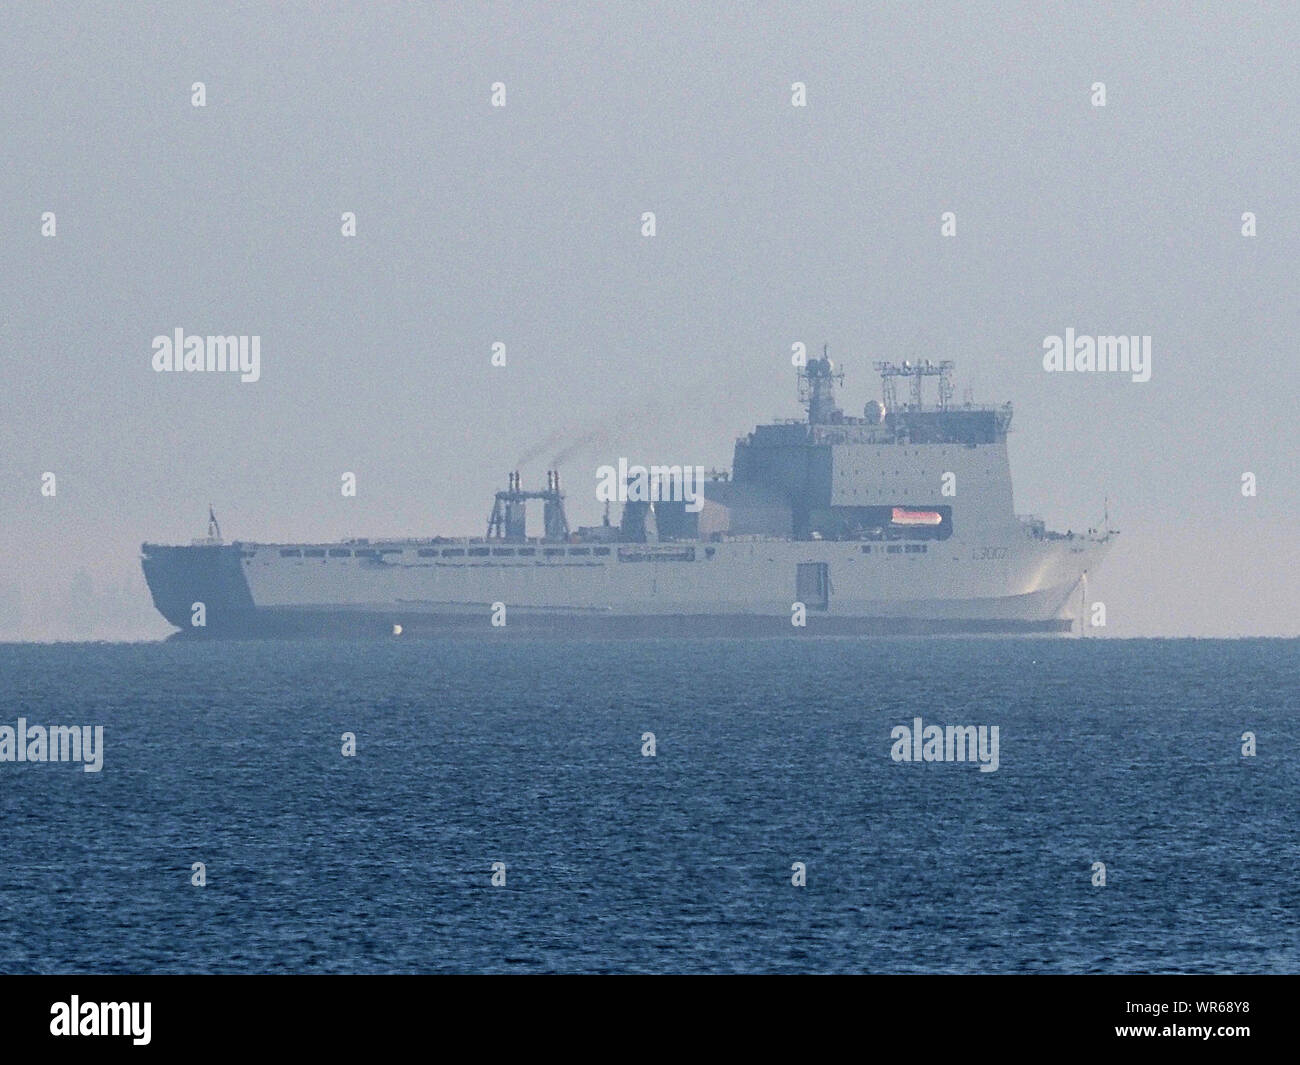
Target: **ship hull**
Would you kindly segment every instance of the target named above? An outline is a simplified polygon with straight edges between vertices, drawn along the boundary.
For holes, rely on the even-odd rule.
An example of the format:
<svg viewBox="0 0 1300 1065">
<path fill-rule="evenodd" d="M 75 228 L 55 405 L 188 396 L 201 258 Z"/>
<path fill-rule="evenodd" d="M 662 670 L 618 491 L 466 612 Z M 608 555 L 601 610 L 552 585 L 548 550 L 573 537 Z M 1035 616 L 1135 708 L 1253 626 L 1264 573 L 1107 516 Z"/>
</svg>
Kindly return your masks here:
<svg viewBox="0 0 1300 1065">
<path fill-rule="evenodd" d="M 404 639 L 479 637 L 498 639 L 519 638 L 622 639 L 687 637 L 704 638 L 806 637 L 872 637 L 954 635 L 1059 635 L 1071 632 L 1075 622 L 1067 618 L 1043 621 L 926 619 L 918 618 L 812 618 L 805 627 L 793 627 L 787 619 L 750 615 L 625 615 L 599 618 L 570 615 L 523 616 L 497 628 L 482 618 L 459 615 L 403 615 L 386 612 L 263 610 L 243 617 L 238 625 L 222 628 L 182 629 L 173 634 L 174 639 L 391 639 L 398 635 Z"/>
<path fill-rule="evenodd" d="M 1103 544 L 1081 540 L 992 544 L 949 541 L 903 552 L 902 545 L 783 541 L 608 546 L 600 557 L 583 548 L 536 544 L 529 547 L 433 546 L 424 541 L 393 541 L 371 547 L 236 544 L 181 547 L 145 545 L 143 566 L 156 607 L 186 638 L 433 637 L 481 634 L 485 637 L 834 636 L 1063 634 L 1074 628 L 1080 576 L 1099 561 Z"/>
</svg>

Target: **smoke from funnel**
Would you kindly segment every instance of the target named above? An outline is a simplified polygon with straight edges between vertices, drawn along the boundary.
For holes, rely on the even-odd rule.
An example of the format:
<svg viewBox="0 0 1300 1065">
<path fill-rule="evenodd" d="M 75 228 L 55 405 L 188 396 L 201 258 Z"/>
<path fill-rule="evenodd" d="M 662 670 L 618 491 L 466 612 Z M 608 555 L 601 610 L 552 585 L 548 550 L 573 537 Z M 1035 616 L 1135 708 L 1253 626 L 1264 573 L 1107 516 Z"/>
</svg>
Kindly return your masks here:
<svg viewBox="0 0 1300 1065">
<path fill-rule="evenodd" d="M 606 428 L 599 428 L 588 433 L 570 443 L 551 457 L 549 465 L 553 467 L 557 467 L 566 460 L 578 454 L 599 448 L 608 447 L 612 439 L 610 430 Z"/>
<path fill-rule="evenodd" d="M 558 430 L 551 433 L 541 441 L 526 450 L 520 457 L 515 460 L 514 467 L 519 468 L 537 458 L 547 450 L 560 444 L 567 438 L 572 435 L 572 430 Z"/>
<path fill-rule="evenodd" d="M 538 458 L 549 450 L 557 448 L 547 465 L 553 469 L 565 461 L 582 454 L 611 448 L 616 440 L 615 433 L 624 434 L 642 424 L 654 424 L 661 420 L 663 413 L 653 406 L 639 406 L 618 412 L 604 424 L 586 431 L 570 426 L 552 433 L 525 451 L 513 465 L 518 468 Z"/>
</svg>

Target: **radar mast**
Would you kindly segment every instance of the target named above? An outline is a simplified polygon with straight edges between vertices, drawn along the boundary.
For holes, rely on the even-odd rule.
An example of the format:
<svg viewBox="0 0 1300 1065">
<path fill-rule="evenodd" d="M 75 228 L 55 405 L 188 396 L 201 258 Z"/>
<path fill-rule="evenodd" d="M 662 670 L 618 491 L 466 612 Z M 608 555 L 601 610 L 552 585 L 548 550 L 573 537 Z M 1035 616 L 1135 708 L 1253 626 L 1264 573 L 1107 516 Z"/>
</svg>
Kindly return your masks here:
<svg viewBox="0 0 1300 1065">
<path fill-rule="evenodd" d="M 834 385 L 843 383 L 843 370 L 836 370 L 828 355 L 828 345 L 824 345 L 822 358 L 809 360 L 806 365 L 798 370 L 798 385 L 799 401 L 808 408 L 808 420 L 810 424 L 827 424 L 840 421 L 843 413 L 835 403 Z"/>
<path fill-rule="evenodd" d="M 953 396 L 951 377 L 955 364 L 953 360 L 942 360 L 937 363 L 927 359 L 915 362 L 905 361 L 900 365 L 886 361 L 878 361 L 872 364 L 882 377 L 882 397 L 886 411 L 892 412 L 898 410 L 896 378 L 907 377 L 910 383 L 910 397 L 909 410 L 923 410 L 922 382 L 925 377 L 938 376 L 938 410 L 947 410 Z"/>
</svg>

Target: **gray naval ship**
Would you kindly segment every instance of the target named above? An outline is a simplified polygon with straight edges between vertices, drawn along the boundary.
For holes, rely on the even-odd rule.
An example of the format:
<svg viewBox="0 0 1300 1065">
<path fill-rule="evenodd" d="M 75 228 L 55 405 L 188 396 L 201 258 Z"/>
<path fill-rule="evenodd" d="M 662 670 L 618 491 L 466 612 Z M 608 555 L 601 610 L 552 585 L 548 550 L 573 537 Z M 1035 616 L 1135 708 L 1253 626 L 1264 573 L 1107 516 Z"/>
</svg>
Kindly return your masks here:
<svg viewBox="0 0 1300 1065">
<path fill-rule="evenodd" d="M 558 471 L 548 471 L 545 490 L 525 491 L 517 471 L 496 494 L 485 536 L 285 544 L 224 541 L 210 508 L 208 535 L 184 546 L 142 545 L 142 566 L 157 610 L 186 636 L 425 635 L 446 633 L 644 635 L 1067 633 L 1083 621 L 1087 578 L 1107 551 L 1115 529 L 1050 532 L 1042 520 L 1015 515 L 1007 449 L 1012 407 L 953 403 L 950 362 L 879 363 L 883 400 L 868 402 L 861 417 L 846 416 L 835 399 L 843 374 L 826 357 L 810 359 L 797 375 L 805 417 L 760 426 L 736 443 L 732 470 L 711 472 L 690 504 L 668 484 L 657 485 L 656 500 L 624 502 L 619 524 L 605 524 L 569 530 Z M 542 536 L 529 536 L 528 504 L 542 503 Z M 923 404 L 923 381 L 937 380 L 937 403 Z M 908 391 L 907 402 L 897 402 L 900 381 Z"/>
</svg>

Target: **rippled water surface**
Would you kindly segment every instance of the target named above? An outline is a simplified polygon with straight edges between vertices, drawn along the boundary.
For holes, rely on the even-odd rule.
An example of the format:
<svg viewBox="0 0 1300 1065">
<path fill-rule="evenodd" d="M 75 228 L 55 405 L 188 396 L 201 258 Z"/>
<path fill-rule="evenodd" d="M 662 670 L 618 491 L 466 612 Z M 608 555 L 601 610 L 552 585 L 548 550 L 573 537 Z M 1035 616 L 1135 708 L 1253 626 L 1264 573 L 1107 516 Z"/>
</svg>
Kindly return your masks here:
<svg viewBox="0 0 1300 1065">
<path fill-rule="evenodd" d="M 391 642 L 0 646 L 0 725 L 104 725 L 105 765 L 97 775 L 68 764 L 0 763 L 0 970 L 14 971 L 1071 971 L 1300 971 L 1298 644 L 1294 641 L 798 641 Z M 971 764 L 893 762 L 890 729 L 920 715 L 925 723 L 999 726 L 1000 768 L 985 774 Z M 807 863 L 807 887 L 791 886 L 792 863 Z M 191 886 L 192 862 L 206 863 L 207 886 Z M 1245 731 L 1257 736 L 1257 756 L 1241 756 Z M 356 757 L 342 757 L 343 733 L 356 734 Z M 506 885 L 491 885 L 493 862 L 506 863 Z M 654 732 L 657 756 L 642 756 L 643 732 Z M 1091 884 L 1095 861 L 1106 863 L 1106 887 Z"/>
</svg>

